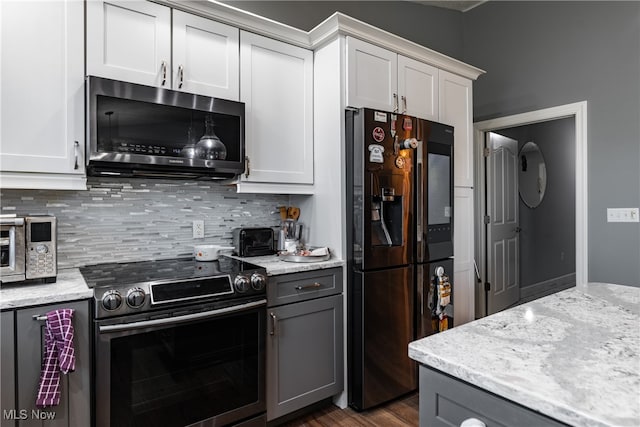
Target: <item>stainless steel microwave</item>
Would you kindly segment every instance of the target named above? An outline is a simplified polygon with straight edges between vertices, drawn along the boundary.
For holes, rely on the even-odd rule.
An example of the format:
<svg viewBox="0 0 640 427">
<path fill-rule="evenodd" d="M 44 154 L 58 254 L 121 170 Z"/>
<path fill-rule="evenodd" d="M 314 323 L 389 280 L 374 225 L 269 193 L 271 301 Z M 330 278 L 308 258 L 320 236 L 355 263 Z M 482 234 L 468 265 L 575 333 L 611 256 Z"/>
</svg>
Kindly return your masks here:
<svg viewBox="0 0 640 427">
<path fill-rule="evenodd" d="M 89 76 L 87 80 L 87 173 L 93 176 L 140 176 L 169 178 L 222 179 L 234 178 L 245 170 L 245 103 L 192 94 L 160 88 Z"/>
<path fill-rule="evenodd" d="M 4 284 L 34 279 L 41 279 L 46 282 L 55 282 L 57 271 L 57 257 L 56 218 L 52 216 L 0 216 L 0 283 Z"/>
</svg>

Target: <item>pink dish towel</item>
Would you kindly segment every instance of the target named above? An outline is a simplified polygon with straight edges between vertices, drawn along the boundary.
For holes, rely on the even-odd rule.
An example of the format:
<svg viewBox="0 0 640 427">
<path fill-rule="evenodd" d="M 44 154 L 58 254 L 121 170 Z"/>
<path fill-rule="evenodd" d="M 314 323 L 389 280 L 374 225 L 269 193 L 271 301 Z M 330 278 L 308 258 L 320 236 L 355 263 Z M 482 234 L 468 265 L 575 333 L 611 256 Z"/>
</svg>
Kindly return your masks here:
<svg viewBox="0 0 640 427">
<path fill-rule="evenodd" d="M 75 370 L 74 330 L 72 322 L 74 309 L 60 309 L 51 311 L 46 314 L 47 319 L 45 329 L 45 350 L 42 364 L 41 375 L 36 404 L 39 407 L 55 406 L 59 404 L 60 398 L 60 372 L 66 374 Z"/>
</svg>

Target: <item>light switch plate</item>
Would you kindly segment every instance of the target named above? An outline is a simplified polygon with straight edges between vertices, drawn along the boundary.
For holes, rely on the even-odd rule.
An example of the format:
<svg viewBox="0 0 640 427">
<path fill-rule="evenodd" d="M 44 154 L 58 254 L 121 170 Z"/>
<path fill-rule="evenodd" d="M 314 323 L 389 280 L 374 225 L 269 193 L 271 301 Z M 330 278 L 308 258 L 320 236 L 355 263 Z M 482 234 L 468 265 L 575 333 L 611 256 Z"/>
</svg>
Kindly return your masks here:
<svg viewBox="0 0 640 427">
<path fill-rule="evenodd" d="M 193 238 L 204 238 L 204 221 L 202 220 L 194 220 L 193 223 Z"/>
<path fill-rule="evenodd" d="M 607 222 L 640 222 L 640 208 L 607 208 Z"/>
</svg>

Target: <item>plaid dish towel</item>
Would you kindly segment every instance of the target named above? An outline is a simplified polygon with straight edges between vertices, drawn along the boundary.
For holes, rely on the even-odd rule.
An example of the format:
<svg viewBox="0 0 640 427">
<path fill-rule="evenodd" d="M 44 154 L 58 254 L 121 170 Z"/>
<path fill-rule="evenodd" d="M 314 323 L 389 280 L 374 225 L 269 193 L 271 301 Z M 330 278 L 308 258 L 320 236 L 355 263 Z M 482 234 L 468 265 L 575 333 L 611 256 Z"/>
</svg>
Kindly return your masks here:
<svg viewBox="0 0 640 427">
<path fill-rule="evenodd" d="M 60 372 L 66 374 L 75 370 L 74 330 L 72 320 L 74 309 L 61 309 L 51 311 L 46 314 L 45 341 L 45 352 L 42 365 L 40 383 L 36 403 L 37 407 L 55 406 L 59 404 L 60 398 Z"/>
</svg>

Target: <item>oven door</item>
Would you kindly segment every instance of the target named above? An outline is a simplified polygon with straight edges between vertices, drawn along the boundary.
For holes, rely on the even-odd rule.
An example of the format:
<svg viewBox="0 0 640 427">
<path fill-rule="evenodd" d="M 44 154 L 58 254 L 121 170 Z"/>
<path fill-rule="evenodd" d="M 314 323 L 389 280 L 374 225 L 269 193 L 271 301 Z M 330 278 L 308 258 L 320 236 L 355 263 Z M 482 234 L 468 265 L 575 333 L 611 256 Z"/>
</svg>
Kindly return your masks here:
<svg viewBox="0 0 640 427">
<path fill-rule="evenodd" d="M 24 218 L 2 218 L 0 221 L 0 281 L 4 283 L 16 281 L 25 280 L 25 249 Z"/>
<path fill-rule="evenodd" d="M 113 319 L 96 322 L 96 395 L 95 410 L 97 427 L 118 426 L 166 426 L 207 425 L 225 425 L 235 423 L 265 411 L 265 299 L 239 305 L 205 311 L 201 308 L 185 312 L 164 312 L 127 317 L 127 323 Z"/>
</svg>

